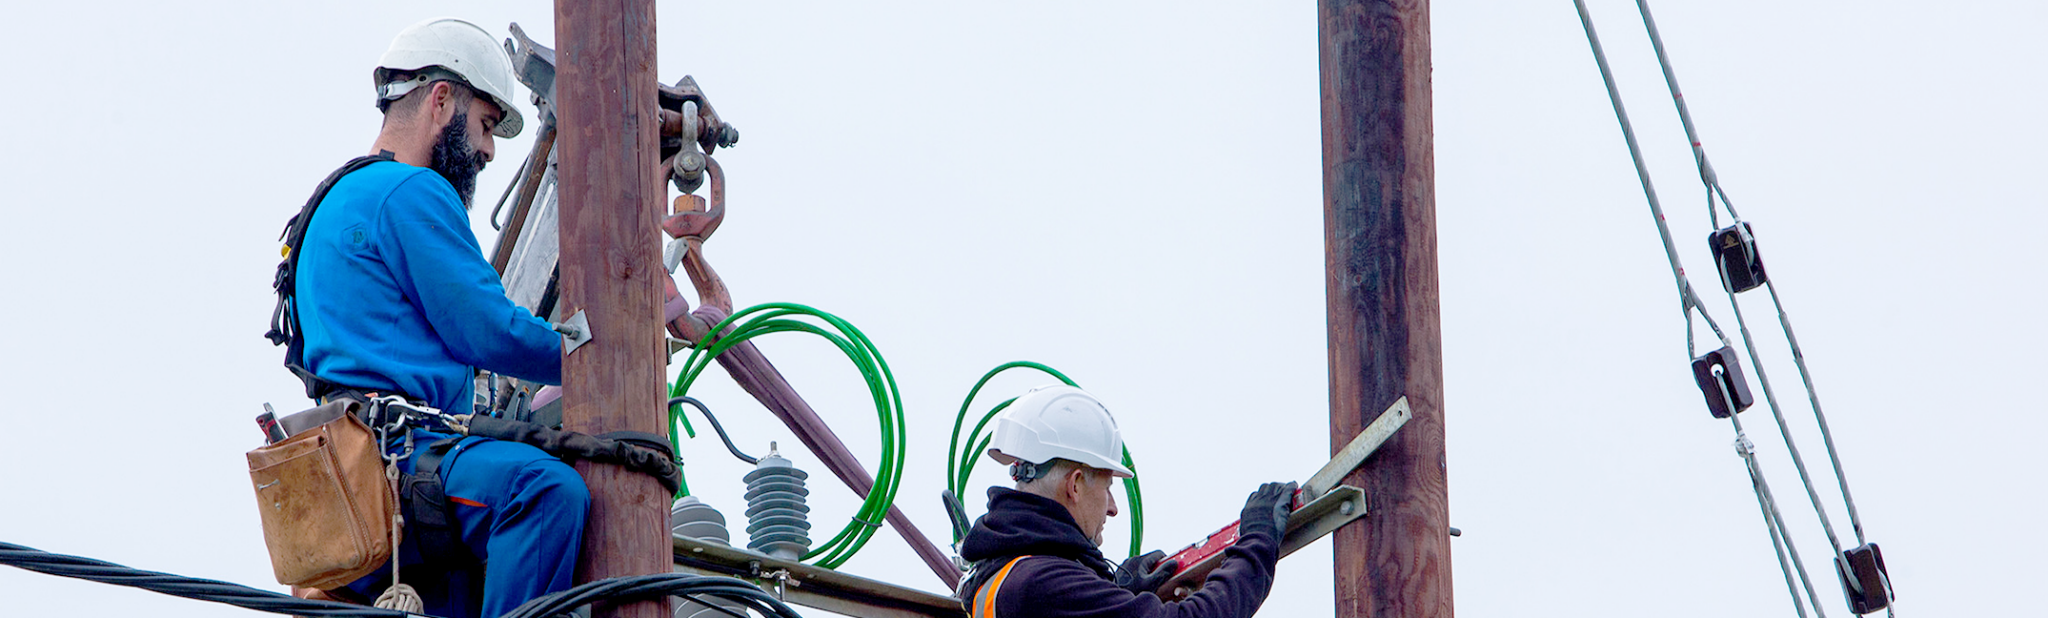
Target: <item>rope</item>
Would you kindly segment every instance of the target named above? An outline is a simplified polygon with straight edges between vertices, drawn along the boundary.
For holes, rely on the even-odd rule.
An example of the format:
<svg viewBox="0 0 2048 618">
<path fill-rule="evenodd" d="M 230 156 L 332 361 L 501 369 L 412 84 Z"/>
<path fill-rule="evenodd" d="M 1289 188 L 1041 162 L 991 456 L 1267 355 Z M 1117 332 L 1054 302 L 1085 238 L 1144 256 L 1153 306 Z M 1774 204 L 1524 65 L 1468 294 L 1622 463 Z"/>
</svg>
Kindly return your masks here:
<svg viewBox="0 0 2048 618">
<path fill-rule="evenodd" d="M 375 607 L 410 613 L 424 612 L 424 601 L 413 587 L 403 583 L 400 577 L 400 560 L 396 559 L 401 541 L 400 533 L 404 523 L 400 505 L 400 473 L 397 465 L 399 457 L 387 449 L 382 456 L 386 463 L 384 469 L 391 513 L 389 550 L 391 554 L 392 583 L 374 602 Z M 389 437 L 385 427 L 380 426 L 377 432 L 379 445 L 388 444 Z"/>
</svg>

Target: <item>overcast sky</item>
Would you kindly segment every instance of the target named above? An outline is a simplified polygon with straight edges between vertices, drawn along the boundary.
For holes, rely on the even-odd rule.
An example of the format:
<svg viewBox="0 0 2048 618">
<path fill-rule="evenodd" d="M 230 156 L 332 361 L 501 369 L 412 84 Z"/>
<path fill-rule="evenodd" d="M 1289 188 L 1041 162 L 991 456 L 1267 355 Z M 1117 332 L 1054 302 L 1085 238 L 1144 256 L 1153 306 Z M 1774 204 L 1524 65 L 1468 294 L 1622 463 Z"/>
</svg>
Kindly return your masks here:
<svg viewBox="0 0 2048 618">
<path fill-rule="evenodd" d="M 1258 481 L 1305 478 L 1325 460 L 1328 412 L 1315 5 L 1305 2 L 660 3 L 660 78 L 694 75 L 744 141 L 718 156 L 730 176 L 730 213 L 707 250 L 739 304 L 798 301 L 836 313 L 867 331 L 895 370 L 909 415 L 910 466 L 898 503 L 928 534 L 945 534 L 939 501 L 947 429 L 973 379 L 1000 362 L 1030 358 L 1062 369 L 1108 403 L 1146 477 L 1147 546 L 1173 550 L 1232 520 Z M 260 444 L 252 419 L 266 401 L 287 412 L 307 405 L 264 339 L 279 227 L 328 171 L 367 150 L 378 126 L 368 74 L 393 34 L 427 16 L 460 15 L 504 36 L 510 22 L 552 43 L 550 3 L 15 3 L 0 22 L 0 54 L 10 61 L 0 176 L 9 242 L 0 243 L 6 448 L 0 452 L 0 541 L 273 589 L 242 453 Z M 1732 0 L 1654 6 L 1693 115 L 1734 204 L 1754 225 L 1812 369 L 1869 537 L 1883 546 L 1904 617 L 2030 612 L 2042 577 L 2043 414 L 2044 154 L 2048 8 L 2037 2 L 1847 2 Z M 1456 606 L 1462 615 L 1789 616 L 1793 613 L 1728 423 L 1709 418 L 1685 362 L 1684 326 L 1653 224 L 1570 1 L 1437 3 L 1431 16 L 1450 503 Z M 1704 250 L 1708 225 L 1691 159 L 1632 2 L 1591 1 L 1686 263 L 1717 319 L 1734 326 Z M 249 616 L 251 611 L 0 568 L 0 615 Z M 823 342 L 785 333 L 761 341 L 768 355 L 871 467 L 877 457 L 874 417 L 853 367 Z M 1818 525 L 1766 407 L 1742 415 L 1830 616 L 1847 616 Z M 1769 372 L 1844 542 L 1853 543 L 1809 409 L 1765 296 L 1743 296 Z M 1264 616 L 1329 615 L 1332 586 L 1327 542 L 1284 561 Z M 715 369 L 697 391 L 750 451 L 792 436 Z M 706 436 L 685 445 L 692 488 L 737 521 L 743 466 Z M 881 534 L 844 570 L 930 590 L 941 586 L 894 536 Z M 829 531 L 857 504 L 808 453 L 796 456 L 814 476 L 814 516 Z M 503 140 L 478 200 L 495 199 L 535 136 Z M 1000 398 L 1045 380 L 1015 376 L 993 386 Z M 493 237 L 483 204 L 471 216 L 486 248 Z M 1119 556 L 1128 536 L 1119 517 L 1106 544 Z M 984 465 L 977 486 L 1005 480 Z"/>
</svg>

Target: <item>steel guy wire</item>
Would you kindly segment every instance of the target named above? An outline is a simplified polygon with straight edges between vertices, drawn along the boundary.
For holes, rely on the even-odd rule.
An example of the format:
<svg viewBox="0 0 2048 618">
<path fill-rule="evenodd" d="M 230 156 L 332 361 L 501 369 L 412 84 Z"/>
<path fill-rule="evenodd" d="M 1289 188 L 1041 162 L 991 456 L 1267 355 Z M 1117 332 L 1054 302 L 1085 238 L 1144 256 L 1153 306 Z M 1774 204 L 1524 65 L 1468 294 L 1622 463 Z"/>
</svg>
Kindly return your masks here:
<svg viewBox="0 0 2048 618">
<path fill-rule="evenodd" d="M 1774 285 L 1767 281 L 1765 287 L 1769 292 L 1781 324 L 1790 346 L 1795 364 L 1802 378 L 1818 423 L 1831 464 L 1836 474 L 1853 531 L 1860 546 L 1867 543 L 1853 499 L 1841 465 L 1809 371 L 1806 365 L 1803 353 Z"/>
<path fill-rule="evenodd" d="M 1668 224 L 1641 153 L 1640 149 L 1599 40 L 1583 0 L 1574 1 L 1621 127 L 1633 162 L 1644 190 L 1681 299 L 1681 309 L 1687 324 L 1687 359 L 1691 359 L 1695 354 L 1691 312 L 1696 308 L 1723 346 L 1732 346 L 1725 334 L 1704 308 L 1688 281 L 1668 228 Z"/>
<path fill-rule="evenodd" d="M 1708 209 L 1711 219 L 1714 214 L 1712 204 L 1715 194 L 1730 215 L 1733 225 L 1742 225 L 1743 221 L 1733 206 L 1712 167 L 1693 123 L 1660 34 L 1646 0 L 1635 0 L 1699 169 L 1701 179 L 1708 192 Z M 1774 284 L 1767 279 L 1764 284 L 1769 290 L 1782 327 L 1813 408 L 1834 471 L 1859 545 L 1866 542 L 1857 512 L 1810 373 L 1804 361 L 1804 357 Z M 1752 340 L 1747 330 L 1734 292 L 1730 291 L 1729 297 L 1753 365 L 1771 408 L 1835 553 L 1841 554 L 1841 546 L 1815 490 L 1806 467 L 1795 446 Z"/>
<path fill-rule="evenodd" d="M 1752 474 L 1752 486 L 1773 545 L 1774 552 L 1782 571 L 1792 601 L 1799 616 L 1805 618 L 1804 605 L 1797 593 L 1792 571 L 1786 557 L 1785 544 L 1782 539 L 1780 528 L 1771 517 L 1770 505 L 1765 502 L 1763 494 L 1756 486 L 1757 478 Z M 1741 440 L 1746 439 L 1738 435 L 1738 449 Z"/>
<path fill-rule="evenodd" d="M 1728 296 L 1742 338 L 1764 394 L 1764 398 L 1772 413 L 1796 469 L 1813 505 L 1826 536 L 1836 556 L 1842 553 L 1842 548 L 1833 529 L 1829 518 L 1816 490 L 1776 398 L 1766 371 L 1761 367 L 1761 361 L 1752 336 L 1746 326 L 1746 321 L 1734 293 L 1729 291 Z"/>
<path fill-rule="evenodd" d="M 1807 616 L 1804 607 L 1807 601 L 1801 600 L 1799 589 L 1802 583 L 1810 596 L 1815 593 L 1806 572 L 1781 518 L 1746 437 L 1739 429 L 1736 447 L 1743 458 L 1769 534 L 1773 544 L 1773 548 L 1785 578 L 1788 593 L 1800 618 Z M 1811 602 L 1817 614 L 1824 618 L 1824 614 L 1816 597 Z M 1794 581 L 1793 566 L 1797 566 L 1798 582 Z M 1791 562 L 1788 567 L 1787 552 L 1791 554 Z"/>
<path fill-rule="evenodd" d="M 1696 308 L 1725 348 L 1733 345 L 1700 302 L 1686 277 L 1638 143 L 1584 0 L 1573 0 L 1587 36 L 1650 207 L 1679 291 L 1687 325 L 1688 361 L 1695 353 L 1691 311 Z M 1737 432 L 1739 449 L 1759 497 L 1766 522 L 1773 534 L 1774 553 L 1780 544 L 1789 555 L 1817 615 L 1825 617 L 1802 560 L 1789 535 L 1739 420 L 1739 412 L 1733 404 L 1732 396 L 1723 389 L 1722 396 L 1728 400 L 1731 424 Z M 1695 146 L 1696 159 L 1702 163 L 1703 174 L 1710 174 L 1711 167 L 1705 165 L 1704 152 Z M 1797 610 L 1799 594 L 1788 573 L 1787 584 Z M 1754 347 L 1745 329 L 1742 335 L 1755 363 Z M 1675 89 L 1677 84 L 1665 63 L 1667 82 Z M 1686 122 L 1690 134 L 1690 121 L 1687 117 Z M 1780 553 L 1781 569 L 1785 566 Z"/>
<path fill-rule="evenodd" d="M 1709 206 L 1711 216 L 1711 193 L 1719 188 L 1717 176 L 1707 158 L 1690 116 L 1661 39 L 1647 6 L 1647 0 L 1637 0 L 1637 4 L 1642 15 L 1664 78 L 1677 106 L 1680 119 L 1699 168 L 1702 181 L 1709 189 Z M 1722 201 L 1732 218 L 1739 220 L 1739 216 L 1723 194 Z"/>
<path fill-rule="evenodd" d="M 1775 548 L 1778 539 L 1782 538 L 1784 548 L 1791 558 L 1791 563 L 1796 570 L 1818 618 L 1826 618 L 1802 560 L 1784 524 L 1783 517 L 1755 456 L 1753 444 L 1749 441 L 1743 428 L 1731 393 L 1724 387 L 1718 387 L 1718 391 L 1731 412 L 1728 418 L 1737 436 L 1736 449 L 1744 461 L 1755 491 L 1763 507 L 1765 519 L 1773 534 Z M 1794 598 L 1795 608 L 1798 604 L 1798 592 L 1787 575 L 1788 590 Z M 1720 375 L 1716 372 L 1716 384 L 1720 384 Z"/>
</svg>

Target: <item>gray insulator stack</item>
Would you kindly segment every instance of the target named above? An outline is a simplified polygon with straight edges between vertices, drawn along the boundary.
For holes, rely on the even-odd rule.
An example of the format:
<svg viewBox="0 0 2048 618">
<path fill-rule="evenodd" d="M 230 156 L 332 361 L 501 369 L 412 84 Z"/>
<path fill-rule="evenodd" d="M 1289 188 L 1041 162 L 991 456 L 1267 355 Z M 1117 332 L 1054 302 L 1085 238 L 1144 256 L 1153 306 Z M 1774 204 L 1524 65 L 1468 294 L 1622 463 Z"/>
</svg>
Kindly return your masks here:
<svg viewBox="0 0 2048 618">
<path fill-rule="evenodd" d="M 675 501 L 671 511 L 672 532 L 675 536 L 730 546 L 730 536 L 724 516 L 717 510 L 694 496 L 686 496 Z M 678 597 L 675 601 L 674 618 L 728 618 L 732 615 L 710 606 Z M 744 608 L 737 603 L 706 595 L 699 597 L 733 613 L 746 615 Z"/>
<path fill-rule="evenodd" d="M 799 560 L 810 547 L 806 479 L 808 474 L 795 468 L 789 460 L 780 457 L 771 442 L 771 453 L 757 462 L 757 468 L 743 477 L 749 487 L 746 493 L 749 542 L 748 548 L 772 557 L 793 561 Z"/>
<path fill-rule="evenodd" d="M 675 501 L 671 511 L 671 525 L 673 535 L 681 537 L 726 545 L 730 545 L 730 536 L 726 520 L 722 513 L 694 496 L 686 496 Z"/>
</svg>

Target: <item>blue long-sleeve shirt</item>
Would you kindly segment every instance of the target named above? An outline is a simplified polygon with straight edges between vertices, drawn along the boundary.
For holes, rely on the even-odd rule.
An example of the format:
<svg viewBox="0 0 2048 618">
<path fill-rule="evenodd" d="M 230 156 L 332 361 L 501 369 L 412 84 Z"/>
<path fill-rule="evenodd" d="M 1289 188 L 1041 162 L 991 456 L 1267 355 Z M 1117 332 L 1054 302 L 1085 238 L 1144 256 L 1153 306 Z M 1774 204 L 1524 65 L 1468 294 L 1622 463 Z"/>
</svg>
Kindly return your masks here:
<svg viewBox="0 0 2048 618">
<path fill-rule="evenodd" d="M 393 161 L 376 163 L 345 176 L 332 188 L 310 221 L 299 259 L 296 295 L 307 369 L 320 377 L 348 386 L 371 389 L 395 389 L 455 414 L 472 410 L 475 367 L 548 385 L 560 383 L 561 338 L 545 322 L 509 300 L 469 227 L 466 210 L 452 186 L 434 171 Z"/>
</svg>

